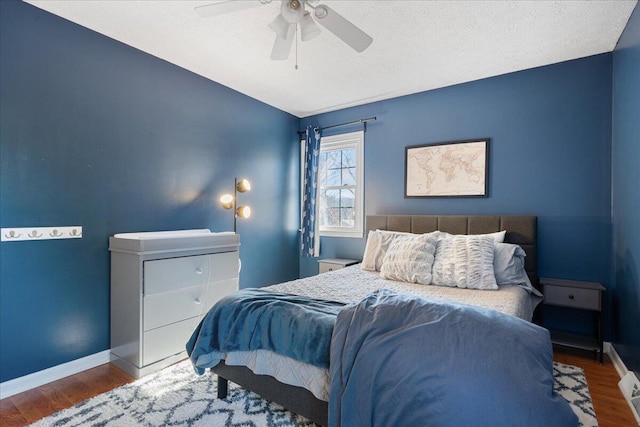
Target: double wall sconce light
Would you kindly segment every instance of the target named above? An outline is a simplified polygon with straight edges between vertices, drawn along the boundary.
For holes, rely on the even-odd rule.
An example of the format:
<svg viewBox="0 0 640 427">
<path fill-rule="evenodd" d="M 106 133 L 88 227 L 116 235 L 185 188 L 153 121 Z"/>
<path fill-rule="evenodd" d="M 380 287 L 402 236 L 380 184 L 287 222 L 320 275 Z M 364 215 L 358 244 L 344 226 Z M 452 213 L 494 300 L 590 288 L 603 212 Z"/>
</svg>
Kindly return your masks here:
<svg viewBox="0 0 640 427">
<path fill-rule="evenodd" d="M 249 218 L 251 214 L 251 208 L 245 205 L 237 206 L 237 192 L 243 193 L 251 190 L 251 183 L 246 179 L 239 180 L 235 177 L 234 184 L 234 194 L 224 194 L 220 199 L 222 206 L 226 209 L 233 209 L 234 213 L 233 231 L 236 232 L 237 217 L 245 218 Z"/>
</svg>

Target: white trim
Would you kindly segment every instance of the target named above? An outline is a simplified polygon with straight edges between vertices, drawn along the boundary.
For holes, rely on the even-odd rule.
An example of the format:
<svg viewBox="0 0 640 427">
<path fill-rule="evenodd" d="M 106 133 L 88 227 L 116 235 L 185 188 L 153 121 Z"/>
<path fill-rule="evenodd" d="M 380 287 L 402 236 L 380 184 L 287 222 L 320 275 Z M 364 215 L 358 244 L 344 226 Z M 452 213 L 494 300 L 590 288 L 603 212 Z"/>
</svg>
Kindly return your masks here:
<svg viewBox="0 0 640 427">
<path fill-rule="evenodd" d="M 11 396 L 40 386 L 60 379 L 110 362 L 110 349 L 46 369 L 20 377 L 0 383 L 0 399 L 4 399 Z"/>
<path fill-rule="evenodd" d="M 628 370 L 624 364 L 622 360 L 617 353 L 613 345 L 609 342 L 604 342 L 604 351 L 609 357 L 620 378 L 622 378 L 627 374 Z"/>
<path fill-rule="evenodd" d="M 364 163 L 364 131 L 357 131 L 355 132 L 333 135 L 321 138 L 320 152 L 332 150 L 339 150 L 353 148 L 356 150 L 356 183 L 355 188 L 356 198 L 355 203 L 356 215 L 354 227 L 349 229 L 341 227 L 319 227 L 319 236 L 324 237 L 341 237 L 362 238 L 364 231 Z M 320 191 L 320 185 L 318 185 L 318 191 Z"/>
<path fill-rule="evenodd" d="M 362 238 L 363 236 L 363 231 L 331 231 L 325 230 L 320 232 L 321 237 L 332 237 L 353 238 Z"/>
</svg>

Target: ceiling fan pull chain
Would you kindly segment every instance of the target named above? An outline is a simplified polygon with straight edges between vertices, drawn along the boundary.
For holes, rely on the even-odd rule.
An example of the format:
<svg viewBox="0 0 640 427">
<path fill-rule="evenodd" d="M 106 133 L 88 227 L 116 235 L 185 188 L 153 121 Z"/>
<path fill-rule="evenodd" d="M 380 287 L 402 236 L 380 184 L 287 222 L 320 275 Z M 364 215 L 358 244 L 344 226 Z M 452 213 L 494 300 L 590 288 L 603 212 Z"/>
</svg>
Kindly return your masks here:
<svg viewBox="0 0 640 427">
<path fill-rule="evenodd" d="M 296 25 L 295 34 L 295 50 L 296 54 L 295 65 L 295 69 L 298 70 L 298 39 L 297 34 L 298 30 Z"/>
</svg>

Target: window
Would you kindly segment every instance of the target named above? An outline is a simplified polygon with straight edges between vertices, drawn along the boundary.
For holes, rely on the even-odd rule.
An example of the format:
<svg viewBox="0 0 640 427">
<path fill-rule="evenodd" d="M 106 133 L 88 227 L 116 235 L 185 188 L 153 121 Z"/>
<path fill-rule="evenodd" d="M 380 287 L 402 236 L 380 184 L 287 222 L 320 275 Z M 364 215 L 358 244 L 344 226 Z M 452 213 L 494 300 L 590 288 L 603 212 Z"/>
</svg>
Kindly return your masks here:
<svg viewBox="0 0 640 427">
<path fill-rule="evenodd" d="M 363 234 L 364 202 L 363 180 L 364 174 L 364 131 L 350 133 L 321 138 L 318 177 L 317 210 L 317 218 L 319 222 L 320 236 L 345 237 L 356 237 L 361 238 Z"/>
</svg>

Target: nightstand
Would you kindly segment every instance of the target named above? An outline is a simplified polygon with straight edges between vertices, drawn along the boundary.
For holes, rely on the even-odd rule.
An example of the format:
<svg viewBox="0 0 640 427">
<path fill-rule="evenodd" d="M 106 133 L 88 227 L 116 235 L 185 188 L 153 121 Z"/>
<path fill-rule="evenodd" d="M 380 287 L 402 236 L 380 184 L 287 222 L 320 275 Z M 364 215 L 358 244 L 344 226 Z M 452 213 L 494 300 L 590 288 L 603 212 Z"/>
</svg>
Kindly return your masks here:
<svg viewBox="0 0 640 427">
<path fill-rule="evenodd" d="M 340 259 L 337 258 L 333 259 L 323 259 L 318 261 L 319 267 L 319 274 L 340 269 L 349 266 L 356 264 L 360 261 L 356 260 L 350 259 Z"/>
<path fill-rule="evenodd" d="M 540 283 L 543 287 L 544 299 L 544 304 L 591 311 L 595 318 L 594 337 L 572 334 L 560 331 L 550 331 L 552 342 L 563 346 L 599 352 L 599 362 L 603 363 L 602 301 L 602 293 L 606 290 L 600 283 L 546 278 L 540 278 Z"/>
</svg>

